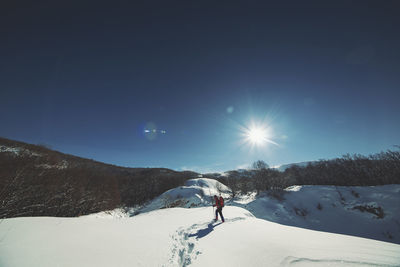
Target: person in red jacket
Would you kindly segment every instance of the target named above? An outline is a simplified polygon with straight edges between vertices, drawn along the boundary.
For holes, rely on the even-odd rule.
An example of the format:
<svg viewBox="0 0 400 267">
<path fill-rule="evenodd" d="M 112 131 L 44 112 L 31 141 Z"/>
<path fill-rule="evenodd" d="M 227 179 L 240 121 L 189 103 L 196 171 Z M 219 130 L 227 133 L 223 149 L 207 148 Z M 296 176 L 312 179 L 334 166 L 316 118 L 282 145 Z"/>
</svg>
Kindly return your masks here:
<svg viewBox="0 0 400 267">
<path fill-rule="evenodd" d="M 222 222 L 224 222 L 224 218 L 222 213 L 222 209 L 224 206 L 224 200 L 221 195 L 219 198 L 215 195 L 214 194 L 214 198 L 215 204 L 212 205 L 215 207 L 217 207 L 216 212 L 215 211 L 216 216 L 215 221 L 219 220 L 218 219 L 218 214 L 219 212 Z"/>
</svg>

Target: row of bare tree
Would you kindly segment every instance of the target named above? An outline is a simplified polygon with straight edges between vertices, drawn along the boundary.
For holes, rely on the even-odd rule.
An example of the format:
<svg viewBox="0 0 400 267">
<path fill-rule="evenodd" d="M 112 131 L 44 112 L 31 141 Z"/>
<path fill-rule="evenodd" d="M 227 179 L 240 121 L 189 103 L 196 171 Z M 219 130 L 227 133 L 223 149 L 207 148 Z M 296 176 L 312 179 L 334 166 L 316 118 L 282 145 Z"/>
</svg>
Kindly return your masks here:
<svg viewBox="0 0 400 267">
<path fill-rule="evenodd" d="M 292 185 L 325 185 L 348 186 L 369 186 L 391 184 L 400 184 L 400 150 L 393 151 L 388 149 L 388 151 L 368 156 L 356 155 L 346 155 L 340 158 L 329 160 L 321 160 L 317 162 L 313 162 L 304 167 L 294 165 L 283 172 L 269 168 L 267 164 L 261 160 L 254 162 L 252 169 L 243 172 L 234 171 L 228 172 L 227 176 L 216 178 L 232 189 L 232 195 L 234 196 L 238 193 L 244 193 L 283 189 Z"/>
</svg>

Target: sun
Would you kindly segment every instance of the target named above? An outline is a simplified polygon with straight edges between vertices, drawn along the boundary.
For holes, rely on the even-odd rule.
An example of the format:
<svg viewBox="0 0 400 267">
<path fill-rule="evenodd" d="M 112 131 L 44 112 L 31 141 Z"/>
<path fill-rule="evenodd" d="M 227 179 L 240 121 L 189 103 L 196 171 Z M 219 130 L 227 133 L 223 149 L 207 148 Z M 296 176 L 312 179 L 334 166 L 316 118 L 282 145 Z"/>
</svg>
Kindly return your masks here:
<svg viewBox="0 0 400 267">
<path fill-rule="evenodd" d="M 268 125 L 264 123 L 260 124 L 259 124 L 252 122 L 249 127 L 244 127 L 242 128 L 242 132 L 244 136 L 244 142 L 251 145 L 251 147 L 262 147 L 266 145 L 267 144 L 272 144 L 278 146 L 279 146 L 279 144 L 273 141 L 272 138 L 272 129 L 271 125 Z"/>
<path fill-rule="evenodd" d="M 247 136 L 248 142 L 249 140 L 252 144 L 259 145 L 263 145 L 267 139 L 267 134 L 265 130 L 261 128 L 255 127 L 251 127 L 253 128 L 248 129 Z"/>
</svg>

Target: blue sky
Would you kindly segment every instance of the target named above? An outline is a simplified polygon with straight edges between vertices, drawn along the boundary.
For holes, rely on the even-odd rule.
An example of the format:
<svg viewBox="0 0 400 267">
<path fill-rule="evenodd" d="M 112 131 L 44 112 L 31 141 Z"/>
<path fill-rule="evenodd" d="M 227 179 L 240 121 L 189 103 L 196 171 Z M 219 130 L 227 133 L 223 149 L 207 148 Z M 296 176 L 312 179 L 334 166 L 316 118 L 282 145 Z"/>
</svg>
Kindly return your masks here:
<svg viewBox="0 0 400 267">
<path fill-rule="evenodd" d="M 0 136 L 36 144 L 46 144 L 59 151 L 118 165 L 133 167 L 165 167 L 178 170 L 189 169 L 202 172 L 227 170 L 245 166 L 260 158 L 270 165 L 333 158 L 348 153 L 371 154 L 400 145 L 400 104 L 400 36 L 398 32 L 400 25 L 398 1 L 337 1 L 329 3 L 318 1 L 290 1 L 280 4 L 257 1 L 222 2 L 164 1 L 116 1 L 111 4 L 100 1 L 66 2 L 62 4 L 43 1 L 39 4 L 2 4 L 0 20 L 1 31 L 0 44 L 0 99 Z M 268 138 L 275 143 L 256 146 L 244 142 L 243 130 L 253 122 L 268 128 Z M 159 131 L 154 138 L 149 138 L 145 130 L 149 123 Z"/>
</svg>

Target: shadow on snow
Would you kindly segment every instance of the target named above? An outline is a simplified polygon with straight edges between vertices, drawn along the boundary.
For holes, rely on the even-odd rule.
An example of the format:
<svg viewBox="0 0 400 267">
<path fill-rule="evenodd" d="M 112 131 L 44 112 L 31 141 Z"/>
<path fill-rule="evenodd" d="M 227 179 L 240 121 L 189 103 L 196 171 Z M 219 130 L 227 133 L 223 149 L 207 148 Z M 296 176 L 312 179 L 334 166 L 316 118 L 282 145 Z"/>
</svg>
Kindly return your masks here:
<svg viewBox="0 0 400 267">
<path fill-rule="evenodd" d="M 211 223 L 208 224 L 207 228 L 201 229 L 199 229 L 196 233 L 188 235 L 188 237 L 196 237 L 196 239 L 202 238 L 206 236 L 212 232 L 216 226 L 217 226 L 223 223 L 221 222 L 219 223 L 214 225 Z"/>
</svg>

